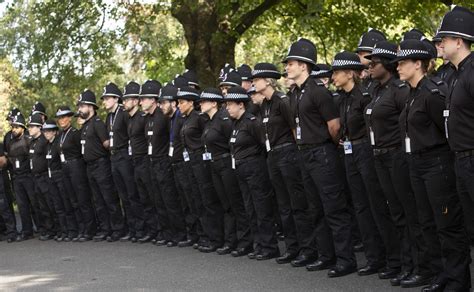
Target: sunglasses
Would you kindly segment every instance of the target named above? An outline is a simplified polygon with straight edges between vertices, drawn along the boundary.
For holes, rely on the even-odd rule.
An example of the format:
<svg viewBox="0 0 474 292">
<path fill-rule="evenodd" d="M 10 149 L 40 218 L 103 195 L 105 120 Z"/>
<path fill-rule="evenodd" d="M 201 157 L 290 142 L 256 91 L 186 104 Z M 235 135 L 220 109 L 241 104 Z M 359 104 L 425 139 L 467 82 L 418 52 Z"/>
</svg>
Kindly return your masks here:
<svg viewBox="0 0 474 292">
<path fill-rule="evenodd" d="M 368 65 L 368 66 L 374 68 L 372 67 L 378 66 L 376 65 L 383 63 L 379 61 L 371 61 Z"/>
</svg>

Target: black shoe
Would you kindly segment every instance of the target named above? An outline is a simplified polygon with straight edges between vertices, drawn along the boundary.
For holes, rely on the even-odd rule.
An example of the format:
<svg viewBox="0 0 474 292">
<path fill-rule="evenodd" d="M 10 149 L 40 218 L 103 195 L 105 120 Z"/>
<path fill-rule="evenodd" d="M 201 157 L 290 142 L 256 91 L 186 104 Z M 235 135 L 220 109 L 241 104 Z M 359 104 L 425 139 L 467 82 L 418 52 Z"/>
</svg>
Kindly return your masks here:
<svg viewBox="0 0 474 292">
<path fill-rule="evenodd" d="M 218 249 L 216 250 L 218 251 L 216 251 L 218 255 L 223 255 L 230 254 L 232 252 L 232 248 L 229 246 L 226 245 Z"/>
<path fill-rule="evenodd" d="M 423 292 L 439 292 L 444 291 L 446 284 L 442 283 L 433 283 L 429 286 L 424 287 L 420 290 Z"/>
<path fill-rule="evenodd" d="M 46 241 L 54 239 L 54 235 L 50 234 L 44 234 L 40 236 L 39 239 L 39 240 L 44 241 Z"/>
<path fill-rule="evenodd" d="M 364 247 L 363 243 L 359 242 L 361 243 L 357 243 L 353 245 L 353 248 L 354 252 L 362 252 L 364 251 Z"/>
<path fill-rule="evenodd" d="M 263 252 L 259 254 L 256 255 L 256 258 L 258 261 L 267 260 L 278 257 L 279 256 L 279 252 L 277 251 L 273 251 L 275 252 Z"/>
<path fill-rule="evenodd" d="M 94 241 L 97 242 L 103 241 L 107 239 L 108 235 L 107 233 L 100 233 L 95 236 L 93 238 Z"/>
<path fill-rule="evenodd" d="M 123 237 L 122 233 L 120 232 L 114 232 L 109 236 L 107 237 L 107 241 L 110 242 L 114 242 L 119 241 L 121 237 Z"/>
<path fill-rule="evenodd" d="M 318 260 L 314 262 L 306 265 L 306 270 L 309 271 L 318 271 L 332 268 L 335 264 L 335 261 L 324 261 Z"/>
<path fill-rule="evenodd" d="M 134 236 L 133 234 L 129 233 L 126 234 L 126 235 L 120 238 L 120 242 L 124 242 L 131 241 L 131 240 Z"/>
<path fill-rule="evenodd" d="M 393 286 L 400 286 L 401 281 L 409 278 L 411 274 L 411 273 L 407 271 L 404 271 L 400 273 L 395 277 L 391 279 L 390 280 L 390 284 Z"/>
<path fill-rule="evenodd" d="M 401 270 L 399 267 L 395 268 L 389 267 L 385 267 L 379 271 L 378 275 L 379 279 L 391 279 L 397 276 L 401 271 Z"/>
<path fill-rule="evenodd" d="M 138 239 L 137 240 L 138 243 L 145 243 L 149 242 L 154 238 L 150 235 L 146 235 Z"/>
<path fill-rule="evenodd" d="M 259 251 L 255 251 L 248 253 L 247 256 L 249 259 L 256 259 L 257 255 L 258 255 Z"/>
<path fill-rule="evenodd" d="M 431 275 L 412 275 L 406 279 L 402 280 L 401 280 L 400 284 L 402 288 L 409 288 L 418 287 L 430 284 L 433 278 Z"/>
<path fill-rule="evenodd" d="M 189 240 L 186 240 L 178 242 L 178 247 L 189 247 L 194 245 L 192 244 L 196 243 L 192 240 L 188 239 Z"/>
<path fill-rule="evenodd" d="M 344 276 L 355 272 L 357 271 L 357 267 L 354 265 L 345 266 L 343 265 L 336 265 L 336 266 L 328 271 L 328 277 L 332 278 Z"/>
<path fill-rule="evenodd" d="M 27 240 L 32 239 L 35 237 L 32 235 L 18 234 L 16 238 L 16 239 L 14 240 L 19 242 Z"/>
<path fill-rule="evenodd" d="M 379 271 L 383 266 L 384 265 L 369 264 L 359 269 L 358 270 L 357 272 L 359 276 L 365 276 L 375 274 L 379 272 Z"/>
<path fill-rule="evenodd" d="M 179 244 L 175 241 L 168 241 L 166 245 L 168 247 L 175 247 Z"/>
<path fill-rule="evenodd" d="M 7 243 L 11 243 L 16 241 L 16 235 L 12 235 L 14 236 L 9 236 L 6 240 Z"/>
<path fill-rule="evenodd" d="M 200 245 L 199 243 L 194 243 L 192 246 L 193 249 L 199 249 Z"/>
<path fill-rule="evenodd" d="M 279 264 L 285 264 L 289 263 L 293 260 L 299 255 L 296 253 L 285 252 L 282 256 L 276 258 L 275 261 Z"/>
<path fill-rule="evenodd" d="M 64 239 L 68 237 L 67 236 L 66 234 L 62 234 L 58 236 L 55 236 L 55 241 L 60 242 L 64 241 Z"/>
<path fill-rule="evenodd" d="M 292 261 L 291 260 L 291 265 L 294 267 L 303 267 L 313 262 L 317 259 L 316 258 L 314 255 L 300 254 Z"/>
<path fill-rule="evenodd" d="M 250 253 L 252 249 L 249 247 L 240 247 L 242 248 L 238 248 L 230 253 L 234 257 L 240 257 L 246 255 Z"/>
<path fill-rule="evenodd" d="M 93 240 L 94 238 L 93 236 L 89 235 L 85 234 L 87 235 L 81 235 L 83 236 L 79 237 L 78 242 L 85 242 Z"/>
<path fill-rule="evenodd" d="M 76 237 L 72 238 L 72 242 L 79 242 L 79 240 L 82 236 L 83 238 L 83 234 L 78 234 Z"/>
<path fill-rule="evenodd" d="M 166 245 L 168 241 L 165 239 L 159 239 L 161 240 L 157 240 L 155 244 L 155 245 L 160 246 L 164 246 Z"/>
<path fill-rule="evenodd" d="M 210 246 L 200 246 L 198 249 L 200 252 L 207 253 L 215 252 L 218 248 L 219 247 L 212 245 L 208 245 Z"/>
</svg>

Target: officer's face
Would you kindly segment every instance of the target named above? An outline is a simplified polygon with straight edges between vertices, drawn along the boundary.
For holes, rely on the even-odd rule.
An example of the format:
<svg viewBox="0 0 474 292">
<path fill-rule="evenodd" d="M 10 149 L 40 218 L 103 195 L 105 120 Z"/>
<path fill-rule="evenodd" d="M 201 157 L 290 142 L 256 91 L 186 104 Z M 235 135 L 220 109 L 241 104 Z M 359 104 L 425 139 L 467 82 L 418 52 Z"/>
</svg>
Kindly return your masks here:
<svg viewBox="0 0 474 292">
<path fill-rule="evenodd" d="M 107 96 L 103 98 L 103 104 L 106 110 L 109 111 L 113 110 L 115 106 L 118 102 L 118 98 L 113 97 L 109 96 Z"/>
<path fill-rule="evenodd" d="M 139 101 L 138 99 L 134 98 L 126 98 L 128 99 L 124 99 L 123 102 L 124 109 L 128 112 L 132 110 L 138 105 Z"/>
<path fill-rule="evenodd" d="M 201 112 L 203 113 L 207 113 L 211 112 L 212 109 L 217 109 L 217 103 L 213 101 L 201 101 L 200 104 L 201 108 Z"/>
<path fill-rule="evenodd" d="M 243 103 L 239 102 L 229 101 L 227 102 L 226 103 L 226 108 L 228 112 L 230 117 L 234 119 L 238 119 L 241 115 L 244 107 Z"/>
<path fill-rule="evenodd" d="M 193 107 L 193 101 L 183 100 L 185 99 L 179 99 L 178 102 L 178 107 L 181 112 L 185 114 L 187 114 L 192 111 Z"/>
<path fill-rule="evenodd" d="M 268 83 L 264 78 L 254 78 L 252 82 L 255 87 L 255 89 L 257 92 L 261 92 L 266 89 L 269 85 L 269 81 Z"/>
<path fill-rule="evenodd" d="M 90 105 L 84 104 L 80 104 L 78 108 L 79 114 L 79 116 L 83 119 L 87 119 L 89 116 L 92 110 L 92 106 Z"/>
<path fill-rule="evenodd" d="M 24 128 L 20 126 L 14 125 L 12 127 L 12 133 L 14 137 L 20 137 L 24 132 Z"/>
<path fill-rule="evenodd" d="M 377 79 L 382 79 L 382 78 L 387 72 L 384 67 L 381 63 L 381 59 L 379 58 L 373 57 L 369 63 L 369 71 L 372 78 Z"/>
<path fill-rule="evenodd" d="M 251 99 L 253 104 L 260 105 L 262 104 L 265 98 L 265 96 L 258 92 L 251 94 Z"/>
<path fill-rule="evenodd" d="M 221 91 L 223 96 L 226 96 L 227 94 L 228 89 L 232 86 L 226 85 L 222 85 L 221 87 L 220 85 L 220 89 Z"/>
<path fill-rule="evenodd" d="M 248 91 L 250 88 L 252 84 L 252 81 L 245 80 L 244 82 L 243 80 L 241 86 L 246 90 Z"/>
<path fill-rule="evenodd" d="M 162 111 L 165 115 L 170 115 L 172 112 L 172 105 L 170 101 L 168 100 L 162 100 L 159 102 L 159 106 Z"/>
<path fill-rule="evenodd" d="M 140 104 L 142 108 L 143 111 L 148 111 L 152 108 L 155 103 L 156 102 L 154 98 L 150 98 L 146 97 L 140 99 Z"/>
<path fill-rule="evenodd" d="M 308 71 L 307 66 L 304 62 L 300 62 L 295 60 L 290 60 L 286 63 L 285 68 L 289 79 L 296 79 L 300 77 L 303 73 L 304 71 Z"/>
<path fill-rule="evenodd" d="M 444 60 L 444 50 L 441 44 L 441 42 L 435 42 L 435 46 L 437 50 L 437 57 L 439 58 L 443 58 Z"/>
<path fill-rule="evenodd" d="M 32 125 L 30 125 L 29 127 L 28 125 L 28 130 L 30 135 L 34 137 L 38 136 L 41 132 L 41 127 Z"/>
<path fill-rule="evenodd" d="M 400 80 L 408 81 L 409 80 L 415 76 L 417 69 L 420 69 L 421 65 L 421 61 L 406 60 L 402 60 L 398 62 L 398 65 L 397 70 L 400 76 Z"/>
<path fill-rule="evenodd" d="M 51 142 L 56 135 L 57 132 L 56 131 L 46 130 L 47 131 L 43 131 L 43 133 L 46 139 Z"/>
<path fill-rule="evenodd" d="M 440 46 L 441 47 L 443 51 L 443 55 L 446 59 L 451 60 L 457 53 L 459 49 L 462 45 L 462 39 L 458 38 L 450 37 L 443 37 Z"/>
<path fill-rule="evenodd" d="M 347 84 L 353 79 L 352 77 L 354 73 L 351 72 L 351 70 L 335 70 L 332 75 L 333 84 L 337 87 L 339 88 L 343 87 Z"/>
<path fill-rule="evenodd" d="M 59 127 L 63 129 L 67 128 L 71 125 L 72 117 L 70 116 L 61 116 L 63 117 L 59 117 L 57 121 L 58 121 L 58 123 Z"/>
<path fill-rule="evenodd" d="M 370 61 L 364 57 L 370 54 L 370 52 L 362 51 L 361 51 L 357 53 L 360 59 L 360 60 L 363 65 L 368 66 Z"/>
</svg>

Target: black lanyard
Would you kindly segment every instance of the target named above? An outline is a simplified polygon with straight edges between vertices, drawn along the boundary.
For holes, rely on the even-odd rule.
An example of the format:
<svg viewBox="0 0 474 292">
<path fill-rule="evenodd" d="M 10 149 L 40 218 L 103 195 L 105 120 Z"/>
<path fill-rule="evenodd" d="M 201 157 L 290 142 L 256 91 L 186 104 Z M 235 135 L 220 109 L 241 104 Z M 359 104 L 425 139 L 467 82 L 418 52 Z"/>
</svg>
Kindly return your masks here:
<svg viewBox="0 0 474 292">
<path fill-rule="evenodd" d="M 344 100 L 344 115 L 343 128 L 343 132 L 342 132 L 346 139 L 348 139 L 348 134 L 347 117 L 351 107 L 353 99 L 352 98 L 352 94 L 350 93 L 346 93 L 347 97 Z M 350 99 L 350 103 L 349 101 Z"/>
<path fill-rule="evenodd" d="M 414 102 L 417 94 L 419 94 L 419 88 L 415 88 L 415 94 L 414 92 L 413 97 L 410 101 L 410 99 L 407 99 L 405 109 L 405 133 L 407 137 L 408 135 L 408 117 L 410 109 Z"/>
<path fill-rule="evenodd" d="M 267 100 L 266 104 L 264 111 L 264 119 L 266 119 L 266 123 L 265 121 L 264 124 L 263 122 L 265 131 L 266 139 L 269 139 L 269 134 L 268 129 L 269 131 L 268 123 L 270 115 L 271 109 L 273 102 L 272 100 Z"/>
<path fill-rule="evenodd" d="M 230 144 L 230 151 L 232 156 L 234 156 L 235 152 L 234 154 L 234 145 L 237 139 L 237 136 L 240 130 L 234 130 L 232 131 L 231 140 L 234 139 L 234 141 L 228 144 Z"/>
<path fill-rule="evenodd" d="M 64 134 L 64 131 L 61 135 L 60 140 L 60 148 L 62 151 L 63 145 L 66 139 L 68 134 L 70 131 L 72 127 L 69 127 L 67 131 Z"/>
<path fill-rule="evenodd" d="M 109 131 L 113 132 L 113 127 L 115 123 L 116 119 L 117 118 L 119 109 L 120 109 L 120 105 L 118 105 L 116 110 L 115 111 L 110 117 L 110 127 Z"/>
<path fill-rule="evenodd" d="M 174 130 L 175 124 L 177 119 L 180 114 L 179 109 L 177 109 L 174 114 L 171 120 L 170 131 L 169 136 L 170 144 L 173 144 L 174 138 Z"/>
</svg>

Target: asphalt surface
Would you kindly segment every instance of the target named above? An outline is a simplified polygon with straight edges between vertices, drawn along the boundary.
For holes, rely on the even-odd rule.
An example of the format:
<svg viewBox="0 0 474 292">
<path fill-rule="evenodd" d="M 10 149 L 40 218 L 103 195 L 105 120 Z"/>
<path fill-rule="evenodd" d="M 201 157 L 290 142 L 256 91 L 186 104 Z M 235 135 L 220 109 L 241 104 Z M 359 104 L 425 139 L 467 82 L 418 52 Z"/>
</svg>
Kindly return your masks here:
<svg viewBox="0 0 474 292">
<path fill-rule="evenodd" d="M 333 279 L 327 278 L 327 271 L 315 272 L 308 272 L 303 268 L 294 268 L 289 265 L 278 265 L 274 260 L 262 261 L 250 260 L 246 257 L 234 258 L 229 255 L 203 254 L 191 248 L 163 247 L 146 244 L 114 242 L 59 243 L 52 241 L 44 242 L 34 239 L 22 242 L 12 243 L 0 242 L 0 291 L 404 291 L 420 291 L 420 289 L 404 289 L 390 286 L 388 280 L 379 280 L 376 275 L 361 277 L 355 274 Z M 359 266 L 365 263 L 362 254 L 358 254 Z"/>
</svg>

